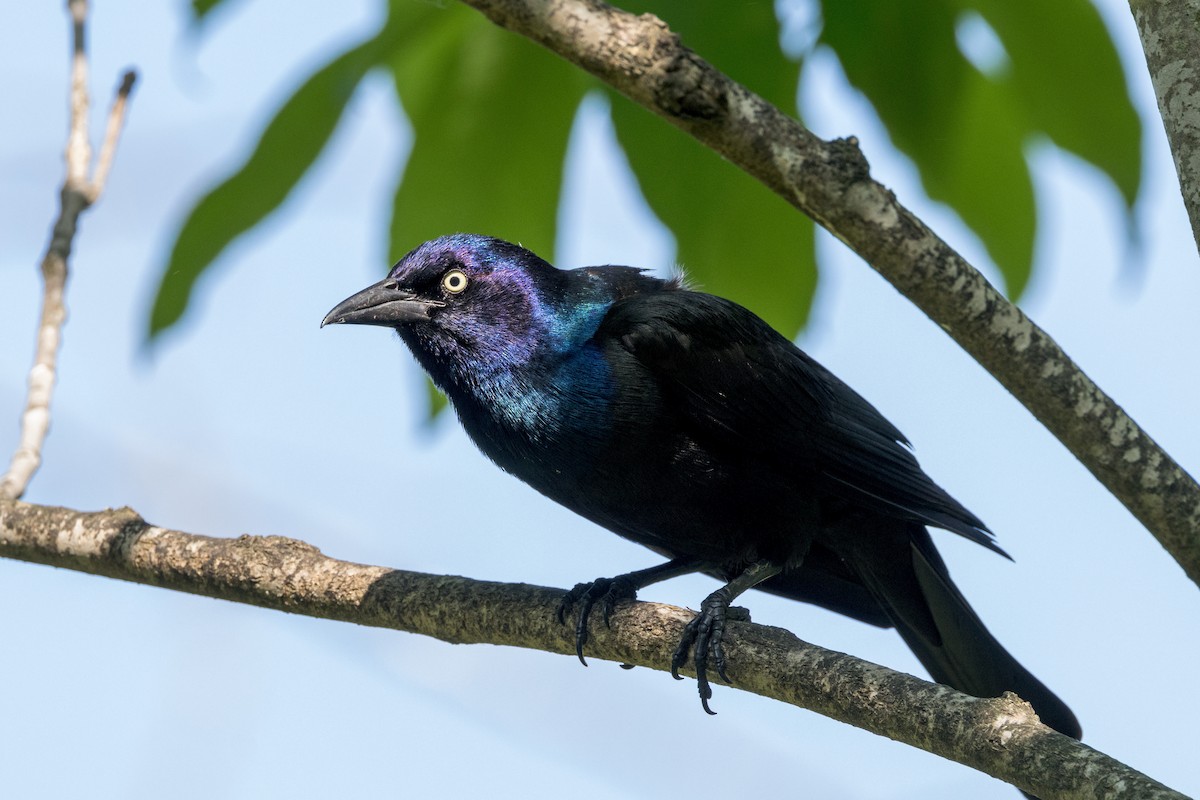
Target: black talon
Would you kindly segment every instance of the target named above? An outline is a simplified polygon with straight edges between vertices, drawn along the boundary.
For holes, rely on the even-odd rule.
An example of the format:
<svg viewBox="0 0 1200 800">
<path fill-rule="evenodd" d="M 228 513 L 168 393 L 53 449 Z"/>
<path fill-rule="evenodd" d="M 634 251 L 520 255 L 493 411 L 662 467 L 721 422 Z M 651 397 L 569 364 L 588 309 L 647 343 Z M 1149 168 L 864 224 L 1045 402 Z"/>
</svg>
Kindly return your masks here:
<svg viewBox="0 0 1200 800">
<path fill-rule="evenodd" d="M 671 675 L 678 680 L 682 680 L 677 670 L 685 664 L 691 651 L 695 667 L 698 691 L 704 711 L 711 715 L 717 714 L 710 707 L 708 702 L 714 694 L 707 676 L 707 663 L 711 620 L 707 610 L 703 609 L 685 628 L 679 644 L 672 657 Z M 704 606 L 708 606 L 707 599 Z"/>
<path fill-rule="evenodd" d="M 732 681 L 728 676 L 726 670 L 726 664 L 724 650 L 722 643 L 718 642 L 714 646 L 714 662 L 717 668 L 717 673 L 720 679 L 727 685 L 732 685 Z"/>
<path fill-rule="evenodd" d="M 576 640 L 576 654 L 582 665 L 588 666 L 583 654 L 583 648 L 588 639 L 587 624 L 591 609 L 594 603 L 594 592 L 598 584 L 602 583 L 606 579 L 599 579 L 595 581 L 576 584 L 571 590 L 564 594 L 556 614 L 559 623 L 565 625 L 569 614 L 573 612 L 576 605 L 582 601 L 582 606 L 576 616 L 575 636 Z"/>
<path fill-rule="evenodd" d="M 617 603 L 623 600 L 635 600 L 637 595 L 637 588 L 626 574 L 612 579 L 608 589 L 604 596 L 603 617 L 606 627 L 611 627 L 611 615 Z"/>
<path fill-rule="evenodd" d="M 611 626 L 612 615 L 618 603 L 635 600 L 640 589 L 653 583 L 679 575 L 694 572 L 701 568 L 701 563 L 693 559 L 679 558 L 654 567 L 621 575 L 610 579 L 600 578 L 588 583 L 580 583 L 564 594 L 555 615 L 560 624 L 566 625 L 569 617 L 579 607 L 576 616 L 575 632 L 576 654 L 582 664 L 588 666 L 582 651 L 589 638 L 588 624 L 592 610 L 597 603 L 601 604 L 603 619 L 607 628 Z M 694 629 L 689 640 L 685 628 L 685 641 L 681 642 L 672 659 L 672 675 L 679 680 L 678 670 L 687 661 L 689 646 L 695 636 Z M 718 658 L 718 670 L 723 671 L 723 656 Z"/>
<path fill-rule="evenodd" d="M 600 602 L 606 627 L 611 627 L 611 614 L 620 601 L 636 599 L 637 586 L 628 574 L 611 579 L 599 578 L 589 583 L 580 583 L 564 595 L 557 612 L 557 617 L 560 624 L 567 624 L 567 617 L 576 605 L 580 606 L 576 618 L 575 632 L 576 642 L 576 654 L 582 664 L 588 666 L 582 651 L 589 638 L 588 623 L 594 606 Z"/>
<path fill-rule="evenodd" d="M 588 639 L 588 633 L 587 624 L 594 602 L 593 592 L 600 581 L 596 581 L 583 595 L 583 605 L 576 618 L 575 634 L 576 642 L 576 653 L 581 665 L 588 666 L 583 654 L 583 648 Z"/>
<path fill-rule="evenodd" d="M 740 576 L 708 596 L 701 605 L 700 611 L 685 627 L 671 661 L 671 675 L 677 679 L 681 679 L 677 671 L 687 662 L 690 651 L 694 662 L 698 691 L 705 713 L 716 715 L 708 704 L 714 693 L 708 675 L 710 655 L 718 676 L 725 684 L 732 684 L 726 669 L 727 663 L 723 643 L 726 622 L 731 617 L 736 620 L 749 617 L 743 609 L 730 610 L 730 603 L 746 589 L 779 572 L 778 568 L 766 562 L 757 562 L 748 567 Z"/>
<path fill-rule="evenodd" d="M 679 644 L 673 654 L 671 662 L 671 674 L 674 679 L 679 680 L 684 678 L 678 674 L 679 669 L 686 664 L 691 647 L 695 639 L 695 633 L 693 625 L 694 621 L 688 624 L 685 628 Z"/>
<path fill-rule="evenodd" d="M 561 624 L 566 624 L 567 615 L 571 612 L 576 602 L 591 585 L 590 583 L 579 583 L 569 591 L 563 595 L 556 613 L 557 620 Z"/>
</svg>

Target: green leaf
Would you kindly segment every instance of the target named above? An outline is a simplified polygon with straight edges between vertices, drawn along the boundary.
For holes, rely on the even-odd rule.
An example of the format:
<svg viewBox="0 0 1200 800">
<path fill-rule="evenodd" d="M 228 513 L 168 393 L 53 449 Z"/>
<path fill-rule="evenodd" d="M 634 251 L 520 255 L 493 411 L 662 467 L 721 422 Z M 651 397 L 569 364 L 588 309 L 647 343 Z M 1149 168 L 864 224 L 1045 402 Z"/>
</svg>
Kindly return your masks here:
<svg viewBox="0 0 1200 800">
<path fill-rule="evenodd" d="M 249 159 L 231 176 L 202 198 L 186 219 L 174 243 L 152 306 L 149 330 L 151 340 L 182 318 L 196 282 L 230 243 L 279 207 L 318 157 L 334 131 L 347 104 L 365 73 L 387 53 L 393 34 L 387 27 L 376 36 L 344 53 L 316 72 L 287 100 L 267 126 Z"/>
<path fill-rule="evenodd" d="M 754 311 L 789 338 L 794 337 L 806 321 L 815 290 L 816 272 L 813 266 L 813 223 L 775 194 L 686 135 L 621 97 L 613 98 L 613 124 L 649 205 L 678 239 L 678 259 L 693 286 L 701 290 L 733 299 Z"/>
<path fill-rule="evenodd" d="M 1031 273 L 1036 221 L 1033 190 L 1023 152 L 1027 118 L 1008 90 L 981 74 L 959 51 L 955 36 L 957 10 L 942 0 L 826 2 L 823 41 L 835 48 L 850 81 L 869 96 L 898 148 L 916 161 L 929 197 L 948 203 L 979 236 L 1005 278 L 1011 294 L 1018 295 Z"/>
<path fill-rule="evenodd" d="M 390 227 L 389 264 L 422 241 L 456 231 L 480 232 L 516 241 L 548 257 L 553 256 L 557 213 L 568 137 L 578 105 L 591 82 L 585 75 L 524 39 L 498 29 L 479 14 L 457 4 L 448 8 L 414 3 L 396 7 L 407 28 L 415 31 L 394 54 L 390 65 L 396 90 L 414 131 L 414 146 L 397 184 Z M 446 408 L 446 397 L 427 380 L 430 420 Z"/>
<path fill-rule="evenodd" d="M 1021 123 L 1021 115 L 1015 112 L 1010 92 L 973 70 L 966 74 L 953 116 L 945 120 L 936 154 L 927 154 L 930 163 L 921 165 L 925 184 L 931 197 L 948 202 L 984 243 L 990 256 L 1001 268 L 1009 295 L 1019 297 L 1027 284 L 1032 272 L 1036 226 L 1036 199 L 1030 171 L 1023 149 L 1028 131 Z"/>
<path fill-rule="evenodd" d="M 391 222 L 390 256 L 393 260 L 424 240 L 459 230 L 482 233 L 517 241 L 549 258 L 553 255 L 556 218 L 569 133 L 582 96 L 593 83 L 588 77 L 533 43 L 494 26 L 479 14 L 459 4 L 443 9 L 415 4 L 410 14 L 421 14 L 425 25 L 419 37 L 410 37 L 390 62 L 396 90 L 414 129 L 414 147 L 398 183 Z"/>
<path fill-rule="evenodd" d="M 1137 197 L 1141 176 L 1141 124 L 1132 102 L 1120 61 L 1097 9 L 1089 0 L 972 0 L 963 5 L 977 10 L 998 34 L 1012 60 L 1012 86 L 1036 128 L 1049 136 L 1057 146 L 1076 154 L 1103 170 L 1119 189 L 1128 208 Z"/>
<path fill-rule="evenodd" d="M 197 23 L 203 21 L 209 13 L 225 0 L 192 0 L 191 5 L 193 16 L 193 22 Z"/>
<path fill-rule="evenodd" d="M 448 408 L 448 397 L 426 376 L 424 381 L 428 405 L 428 410 L 427 421 L 431 421 L 435 418 L 443 411 Z"/>
<path fill-rule="evenodd" d="M 1095 9 L 1085 0 L 912 0 L 833 0 L 824 4 L 824 26 L 820 40 L 835 50 L 850 81 L 870 98 L 897 147 L 916 162 L 930 197 L 948 203 L 979 236 L 1005 278 L 1011 296 L 1019 296 L 1031 275 L 1036 221 L 1035 198 L 1025 148 L 1039 134 L 1101 167 L 1115 183 L 1129 206 L 1136 195 L 1140 179 L 1140 131 L 1114 48 Z M 955 29 L 966 13 L 977 13 L 991 26 L 1004 47 L 1010 63 L 994 74 L 984 75 L 959 51 Z"/>
<path fill-rule="evenodd" d="M 806 321 L 815 291 L 816 273 L 813 263 L 813 223 L 768 189 L 658 117 L 614 94 L 611 106 L 616 132 L 649 205 L 678 240 L 678 259 L 696 288 L 736 300 L 756 312 L 784 334 L 793 338 Z M 721 69 L 786 111 L 795 108 L 798 68 L 782 54 L 773 3 L 761 0 L 739 3 L 737 14 L 729 14 L 722 3 L 697 4 L 689 0 L 655 0 L 638 4 L 631 11 L 650 11 L 669 21 L 684 43 Z"/>
</svg>

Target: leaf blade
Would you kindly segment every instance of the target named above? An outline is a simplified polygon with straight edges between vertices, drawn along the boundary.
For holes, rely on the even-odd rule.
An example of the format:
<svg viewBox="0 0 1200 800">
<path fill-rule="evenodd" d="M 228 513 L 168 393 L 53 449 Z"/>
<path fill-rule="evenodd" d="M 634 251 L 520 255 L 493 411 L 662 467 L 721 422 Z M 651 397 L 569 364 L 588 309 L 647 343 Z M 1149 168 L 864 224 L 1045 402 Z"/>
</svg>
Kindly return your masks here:
<svg viewBox="0 0 1200 800">
<path fill-rule="evenodd" d="M 439 10 L 423 41 L 412 43 L 390 63 L 395 88 L 413 127 L 416 141 L 396 185 L 390 231 L 389 255 L 393 260 L 420 242 L 454 231 L 472 231 L 518 240 L 528 248 L 549 255 L 553 254 L 557 213 L 569 134 L 579 104 L 593 81 L 535 45 L 498 28 L 462 5 Z"/>
<path fill-rule="evenodd" d="M 834 49 L 851 83 L 868 96 L 897 148 L 915 161 L 929 197 L 948 203 L 980 238 L 1005 279 L 1010 296 L 1019 297 L 1031 276 L 1037 227 L 1037 201 L 1025 149 L 1039 135 L 1099 166 L 1118 189 L 1129 212 L 1140 185 L 1140 128 L 1114 47 L 1095 8 L 1085 0 L 1045 3 L 1038 0 L 852 0 L 825 3 L 820 41 Z M 1008 64 L 985 75 L 965 57 L 956 40 L 957 27 L 967 14 L 977 14 L 990 26 L 1005 49 Z M 1081 48 L 1062 47 L 1063 32 L 1079 33 Z"/>
<path fill-rule="evenodd" d="M 152 341 L 183 318 L 196 283 L 232 242 L 280 207 L 319 156 L 341 120 L 341 115 L 363 76 L 376 63 L 385 31 L 376 36 L 344 52 L 315 72 L 289 97 L 266 126 L 250 156 L 231 175 L 201 198 L 187 216 L 173 242 L 150 312 L 147 340 Z"/>
<path fill-rule="evenodd" d="M 614 97 L 612 106 L 614 126 L 649 205 L 678 239 L 677 257 L 693 285 L 704 291 L 730 298 L 752 310 L 787 337 L 794 338 L 807 320 L 818 279 L 813 263 L 814 224 L 756 181 L 683 134 L 621 97 Z"/>
<path fill-rule="evenodd" d="M 679 131 L 620 96 L 610 93 L 614 127 L 648 204 L 675 235 L 678 247 L 677 258 L 698 288 L 736 300 L 759 314 L 786 336 L 793 338 L 806 322 L 816 290 L 813 223 L 759 183 Z M 799 67 L 785 57 L 779 42 L 779 26 L 773 2 L 758 0 L 742 3 L 736 16 L 718 12 L 717 4 L 709 4 L 710 13 L 698 13 L 693 0 L 651 0 L 629 10 L 653 12 L 669 20 L 685 44 L 782 109 L 795 110 Z"/>
<path fill-rule="evenodd" d="M 1050 4 L 1039 0 L 972 0 L 972 5 L 994 29 L 1012 58 L 1012 85 L 1037 128 L 1045 133 L 1056 145 L 1075 154 L 1102 170 L 1120 191 L 1127 208 L 1132 207 L 1141 185 L 1141 123 L 1130 99 L 1130 92 L 1118 55 L 1096 7 L 1087 0 L 1056 0 Z M 1063 46 L 1063 36 L 1069 31 L 1070 46 Z"/>
</svg>

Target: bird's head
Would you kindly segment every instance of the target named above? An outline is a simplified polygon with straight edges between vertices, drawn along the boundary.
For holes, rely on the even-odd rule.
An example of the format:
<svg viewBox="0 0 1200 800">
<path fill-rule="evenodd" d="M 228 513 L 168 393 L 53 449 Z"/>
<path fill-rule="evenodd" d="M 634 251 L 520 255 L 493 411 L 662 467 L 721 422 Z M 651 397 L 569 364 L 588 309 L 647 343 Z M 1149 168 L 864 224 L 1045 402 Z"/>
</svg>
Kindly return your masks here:
<svg viewBox="0 0 1200 800">
<path fill-rule="evenodd" d="M 535 356 L 569 349 L 592 334 L 612 299 L 599 279 L 588 279 L 585 270 L 561 272 L 528 250 L 499 239 L 471 234 L 455 234 L 426 242 L 405 255 L 381 281 L 345 299 L 328 313 L 321 325 L 340 323 L 393 327 L 439 384 L 463 379 L 476 380 L 495 371 L 516 369 L 533 361 Z"/>
</svg>

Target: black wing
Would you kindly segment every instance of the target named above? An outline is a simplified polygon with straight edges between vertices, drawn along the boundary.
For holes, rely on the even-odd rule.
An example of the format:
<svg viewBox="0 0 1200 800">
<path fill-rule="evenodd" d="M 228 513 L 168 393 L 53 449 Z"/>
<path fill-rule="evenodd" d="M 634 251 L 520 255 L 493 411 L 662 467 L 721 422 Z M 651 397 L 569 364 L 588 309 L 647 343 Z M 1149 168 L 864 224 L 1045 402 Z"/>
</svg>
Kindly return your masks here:
<svg viewBox="0 0 1200 800">
<path fill-rule="evenodd" d="M 936 485 L 921 469 L 902 434 L 860 395 L 745 308 L 721 298 L 685 289 L 636 294 L 615 304 L 596 334 L 603 340 L 616 341 L 643 366 L 658 384 L 665 401 L 689 422 L 698 439 L 742 450 L 800 478 L 818 476 L 826 490 L 884 514 L 950 530 L 1004 555 L 983 522 Z"/>
</svg>

